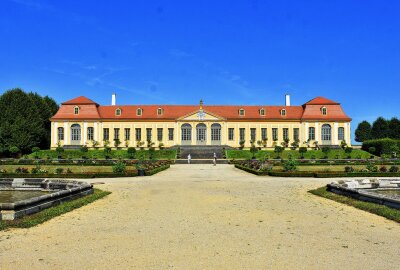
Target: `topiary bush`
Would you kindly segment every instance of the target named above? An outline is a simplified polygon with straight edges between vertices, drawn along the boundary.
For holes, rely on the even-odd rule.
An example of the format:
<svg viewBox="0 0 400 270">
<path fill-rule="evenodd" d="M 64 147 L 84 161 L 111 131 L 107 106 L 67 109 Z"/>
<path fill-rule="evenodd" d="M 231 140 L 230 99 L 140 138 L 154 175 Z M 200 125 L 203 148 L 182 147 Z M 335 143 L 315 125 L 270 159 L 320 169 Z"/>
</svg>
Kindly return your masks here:
<svg viewBox="0 0 400 270">
<path fill-rule="evenodd" d="M 400 169 L 396 166 L 391 166 L 389 170 L 389 172 L 397 173 L 399 170 Z"/>
<path fill-rule="evenodd" d="M 351 166 L 346 166 L 344 170 L 345 170 L 346 173 L 350 173 L 354 172 L 354 168 Z"/>
<path fill-rule="evenodd" d="M 297 169 L 297 167 L 298 163 L 294 160 L 288 160 L 284 162 L 283 161 L 283 165 L 282 163 L 285 172 L 289 172 L 296 171 Z"/>
<path fill-rule="evenodd" d="M 112 169 L 114 173 L 121 173 L 121 174 L 126 172 L 126 166 L 124 162 L 120 161 L 119 161 L 114 165 L 113 165 Z"/>
</svg>

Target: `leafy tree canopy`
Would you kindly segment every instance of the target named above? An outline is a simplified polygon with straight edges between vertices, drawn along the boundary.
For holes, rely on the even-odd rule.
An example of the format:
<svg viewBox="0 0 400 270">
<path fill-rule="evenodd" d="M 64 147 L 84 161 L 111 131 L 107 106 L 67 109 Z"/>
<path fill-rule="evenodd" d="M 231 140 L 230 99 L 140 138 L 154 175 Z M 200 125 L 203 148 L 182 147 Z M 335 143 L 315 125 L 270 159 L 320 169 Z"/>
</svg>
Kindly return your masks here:
<svg viewBox="0 0 400 270">
<path fill-rule="evenodd" d="M 33 147 L 48 148 L 50 144 L 50 123 L 49 119 L 57 112 L 58 106 L 54 100 L 49 97 L 42 97 L 36 93 L 27 93 L 20 89 L 16 88 L 7 91 L 0 96 L 0 154 L 9 152 L 10 147 L 17 147 L 21 152 L 26 153 L 30 152 Z"/>
</svg>

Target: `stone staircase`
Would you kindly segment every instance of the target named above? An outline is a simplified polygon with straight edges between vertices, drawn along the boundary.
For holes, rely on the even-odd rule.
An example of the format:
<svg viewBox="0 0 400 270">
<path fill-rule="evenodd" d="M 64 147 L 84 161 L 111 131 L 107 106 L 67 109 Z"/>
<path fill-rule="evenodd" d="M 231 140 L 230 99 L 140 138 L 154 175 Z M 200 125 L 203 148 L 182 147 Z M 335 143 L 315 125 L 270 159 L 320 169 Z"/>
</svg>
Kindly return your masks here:
<svg viewBox="0 0 400 270">
<path fill-rule="evenodd" d="M 176 161 L 176 164 L 187 164 L 187 157 L 190 153 L 191 157 L 191 164 L 212 164 L 213 162 L 214 152 L 217 157 L 217 164 L 226 164 L 229 162 L 224 159 L 224 153 L 225 149 L 229 149 L 232 147 L 226 146 L 177 146 L 173 148 L 179 149 L 179 155 Z"/>
</svg>

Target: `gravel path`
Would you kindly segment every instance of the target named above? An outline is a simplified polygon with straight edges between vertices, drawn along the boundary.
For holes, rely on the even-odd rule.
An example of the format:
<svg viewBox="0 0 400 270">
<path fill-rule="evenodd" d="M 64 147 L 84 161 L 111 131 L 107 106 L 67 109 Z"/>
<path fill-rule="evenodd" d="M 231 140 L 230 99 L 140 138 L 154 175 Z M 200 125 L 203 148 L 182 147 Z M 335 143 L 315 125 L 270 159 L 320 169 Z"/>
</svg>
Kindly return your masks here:
<svg viewBox="0 0 400 270">
<path fill-rule="evenodd" d="M 229 165 L 174 165 L 168 170 L 151 177 L 141 178 L 93 180 L 105 182 L 100 188 L 114 192 L 106 198 L 30 229 L 12 229 L 0 232 L 0 269 L 183 269 L 398 269 L 400 261 L 400 226 L 395 222 L 331 201 L 308 194 L 307 190 L 322 186 L 331 180 L 258 177 L 236 169 Z"/>
</svg>

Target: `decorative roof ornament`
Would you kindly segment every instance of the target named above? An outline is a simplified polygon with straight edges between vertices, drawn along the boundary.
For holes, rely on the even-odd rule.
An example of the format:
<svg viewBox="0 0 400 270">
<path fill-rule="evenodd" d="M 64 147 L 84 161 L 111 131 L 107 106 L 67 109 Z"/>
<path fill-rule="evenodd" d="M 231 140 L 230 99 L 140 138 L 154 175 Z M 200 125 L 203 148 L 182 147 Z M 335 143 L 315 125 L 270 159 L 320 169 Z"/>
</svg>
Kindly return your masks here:
<svg viewBox="0 0 400 270">
<path fill-rule="evenodd" d="M 200 108 L 198 113 L 198 117 L 199 121 L 200 121 L 204 120 L 205 116 L 205 114 L 203 110 L 203 101 L 201 98 L 200 103 Z"/>
</svg>

